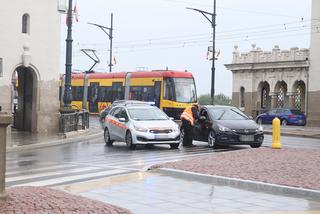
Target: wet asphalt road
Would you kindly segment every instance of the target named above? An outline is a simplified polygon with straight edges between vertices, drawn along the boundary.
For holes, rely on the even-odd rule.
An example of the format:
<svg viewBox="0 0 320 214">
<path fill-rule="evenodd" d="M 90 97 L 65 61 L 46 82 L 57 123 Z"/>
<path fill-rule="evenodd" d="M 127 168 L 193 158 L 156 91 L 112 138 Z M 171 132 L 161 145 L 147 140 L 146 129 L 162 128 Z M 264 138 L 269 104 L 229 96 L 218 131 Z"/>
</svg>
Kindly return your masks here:
<svg viewBox="0 0 320 214">
<path fill-rule="evenodd" d="M 40 186 L 56 186 L 84 181 L 110 176 L 146 170 L 149 166 L 160 163 L 179 160 L 190 157 L 209 154 L 213 154 L 216 152 L 226 152 L 238 149 L 250 149 L 250 146 L 237 146 L 227 147 L 216 150 L 209 149 L 207 144 L 202 142 L 193 142 L 197 147 L 189 148 L 179 147 L 179 149 L 172 150 L 166 145 L 162 145 L 150 147 L 138 146 L 136 151 L 131 151 L 127 149 L 125 143 L 120 143 L 116 142 L 113 147 L 106 147 L 103 140 L 103 135 L 101 138 L 72 144 L 23 152 L 13 153 L 8 154 L 7 159 L 7 172 L 6 176 L 7 186 L 27 185 Z M 281 142 L 283 147 L 320 149 L 320 139 L 313 139 L 290 137 L 281 137 Z M 264 146 L 271 146 L 272 139 L 270 135 L 265 136 Z"/>
</svg>

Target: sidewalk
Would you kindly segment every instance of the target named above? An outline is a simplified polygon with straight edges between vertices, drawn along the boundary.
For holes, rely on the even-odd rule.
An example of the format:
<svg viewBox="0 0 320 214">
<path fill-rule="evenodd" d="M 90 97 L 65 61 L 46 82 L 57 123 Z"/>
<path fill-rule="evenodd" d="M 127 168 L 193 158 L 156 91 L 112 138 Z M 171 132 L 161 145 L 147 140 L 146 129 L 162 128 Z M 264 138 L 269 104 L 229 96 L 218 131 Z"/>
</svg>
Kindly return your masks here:
<svg viewBox="0 0 320 214">
<path fill-rule="evenodd" d="M 28 132 L 24 132 L 18 131 L 14 129 L 11 130 L 11 136 L 9 136 L 10 141 L 11 141 L 7 147 L 7 152 L 12 152 L 29 150 L 47 147 L 66 144 L 69 143 L 75 143 L 81 141 L 97 138 L 103 136 L 103 131 L 100 126 L 97 116 L 90 116 L 90 128 L 86 130 L 81 130 L 74 132 L 68 133 L 64 135 L 63 134 L 49 135 L 43 135 L 35 134 Z"/>
<path fill-rule="evenodd" d="M 296 126 L 281 126 L 281 135 L 285 136 L 304 137 L 311 138 L 320 139 L 320 127 L 314 127 Z M 263 125 L 265 134 L 272 134 L 272 125 Z"/>
<path fill-rule="evenodd" d="M 283 149 L 260 148 L 258 149 L 251 149 L 239 150 L 213 154 L 191 159 L 152 166 L 151 169 L 170 169 L 162 171 L 176 172 L 174 174 L 181 174 L 181 176 L 188 177 L 188 176 L 202 178 L 200 177 L 212 178 L 217 181 L 226 180 L 225 185 L 230 184 L 241 185 L 247 187 L 254 187 L 258 190 L 269 190 L 272 185 L 276 187 L 271 190 L 283 190 L 283 192 L 290 192 L 304 196 L 311 195 L 320 199 L 320 159 L 319 150 L 303 149 L 291 149 L 287 148 Z M 272 184 L 270 185 L 263 185 L 265 184 Z M 168 173 L 172 175 L 173 173 Z"/>
</svg>

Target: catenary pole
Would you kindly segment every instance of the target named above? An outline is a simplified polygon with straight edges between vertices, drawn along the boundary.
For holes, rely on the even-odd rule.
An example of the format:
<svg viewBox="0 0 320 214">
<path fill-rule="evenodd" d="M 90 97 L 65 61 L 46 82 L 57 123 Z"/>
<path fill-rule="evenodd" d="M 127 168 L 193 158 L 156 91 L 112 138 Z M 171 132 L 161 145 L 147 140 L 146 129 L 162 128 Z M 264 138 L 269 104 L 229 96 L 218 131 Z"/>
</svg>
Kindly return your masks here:
<svg viewBox="0 0 320 214">
<path fill-rule="evenodd" d="M 112 65 L 113 67 L 112 61 L 112 57 L 113 51 L 112 53 L 113 46 L 112 48 L 113 44 L 113 13 L 111 13 L 111 26 L 110 28 L 105 26 L 93 23 L 89 23 L 87 24 L 93 25 L 100 28 L 104 33 L 106 33 L 110 41 L 110 48 L 109 61 L 110 61 L 108 65 L 109 67 L 109 72 L 112 72 Z"/>
<path fill-rule="evenodd" d="M 210 102 L 213 106 L 214 102 L 215 90 L 215 42 L 216 24 L 216 0 L 214 0 L 213 5 L 213 13 L 211 13 L 201 10 L 194 8 L 186 8 L 188 9 L 196 11 L 202 14 L 211 24 L 212 30 L 213 28 L 212 43 L 212 58 L 211 79 L 211 98 Z M 211 15 L 211 19 L 209 18 Z"/>
</svg>

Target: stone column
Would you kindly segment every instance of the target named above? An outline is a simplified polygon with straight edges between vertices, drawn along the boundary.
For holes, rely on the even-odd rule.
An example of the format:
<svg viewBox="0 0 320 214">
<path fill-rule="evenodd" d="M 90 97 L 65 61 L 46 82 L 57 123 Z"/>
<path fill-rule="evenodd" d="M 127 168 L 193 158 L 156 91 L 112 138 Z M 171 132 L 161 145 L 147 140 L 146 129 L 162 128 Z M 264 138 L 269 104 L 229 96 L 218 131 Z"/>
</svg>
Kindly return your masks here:
<svg viewBox="0 0 320 214">
<path fill-rule="evenodd" d="M 287 95 L 289 98 L 289 103 L 288 104 L 290 108 L 295 108 L 295 93 L 293 92 L 288 92 Z"/>
<path fill-rule="evenodd" d="M 12 122 L 12 116 L 8 114 L 2 113 L 0 113 L 0 200 L 4 200 L 6 199 L 5 188 L 5 182 L 6 162 L 6 156 L 7 132 L 7 128 Z"/>
<path fill-rule="evenodd" d="M 271 109 L 273 108 L 276 108 L 277 106 L 277 94 L 275 93 L 270 93 L 271 101 L 271 107 L 270 105 Z"/>
</svg>

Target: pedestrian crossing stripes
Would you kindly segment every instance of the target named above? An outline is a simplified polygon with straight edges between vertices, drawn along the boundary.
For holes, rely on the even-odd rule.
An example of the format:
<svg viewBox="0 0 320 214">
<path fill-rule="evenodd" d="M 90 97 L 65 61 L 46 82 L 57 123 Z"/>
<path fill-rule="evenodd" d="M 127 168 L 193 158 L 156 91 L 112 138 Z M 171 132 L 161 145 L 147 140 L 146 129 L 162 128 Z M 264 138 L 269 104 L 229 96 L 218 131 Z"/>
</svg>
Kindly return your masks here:
<svg viewBox="0 0 320 214">
<path fill-rule="evenodd" d="M 32 157 L 23 157 L 22 159 L 9 157 L 7 163 L 6 182 L 6 186 L 10 187 L 15 186 L 57 186 L 91 180 L 98 179 L 120 174 L 136 172 L 145 170 L 149 166 L 166 162 L 175 161 L 198 156 L 210 154 L 214 152 L 224 151 L 223 149 L 214 151 L 210 148 L 206 147 L 206 145 L 192 148 L 182 148 L 179 150 L 172 150 L 162 147 L 151 149 L 143 149 L 132 151 L 120 147 L 114 146 L 111 151 L 105 152 L 103 150 L 99 150 L 92 155 L 80 155 L 71 161 L 55 160 L 42 161 Z M 99 145 L 95 145 L 101 148 L 101 144 Z M 85 150 L 81 152 L 85 154 Z"/>
</svg>

